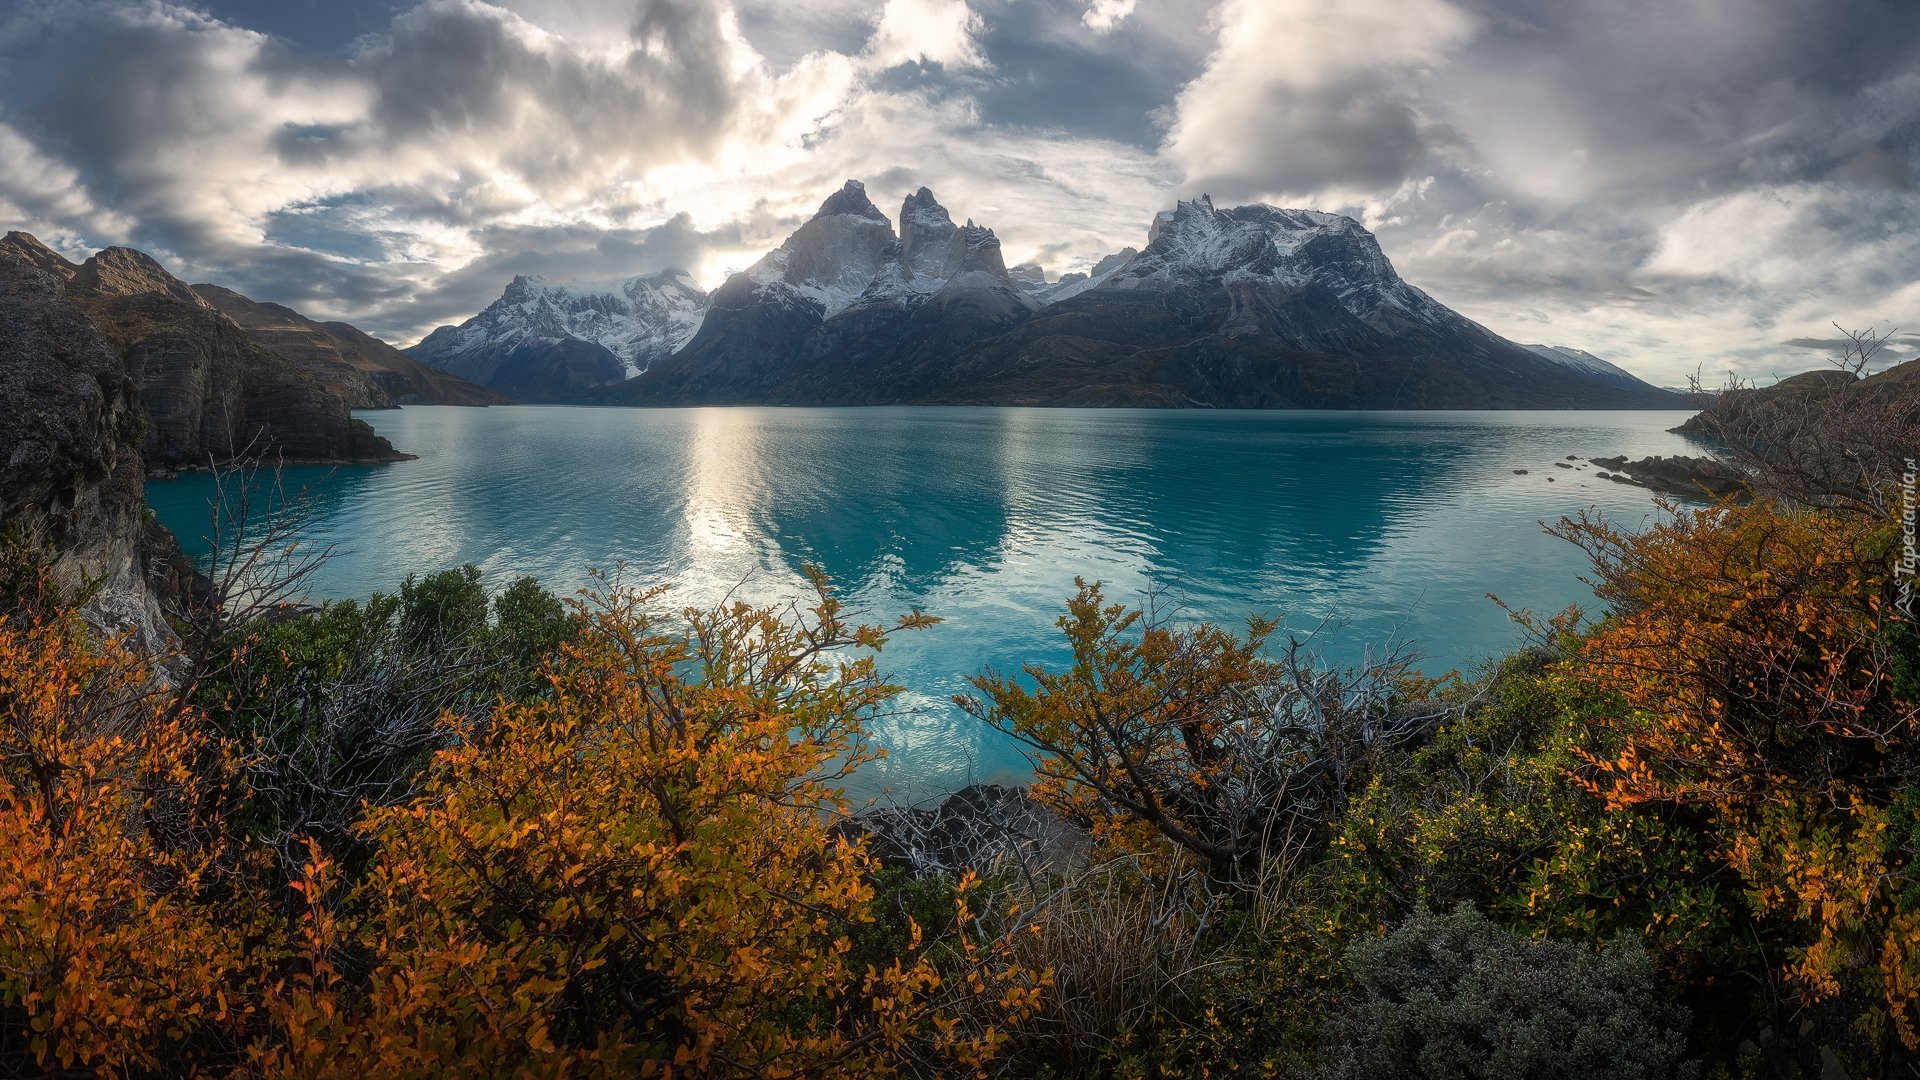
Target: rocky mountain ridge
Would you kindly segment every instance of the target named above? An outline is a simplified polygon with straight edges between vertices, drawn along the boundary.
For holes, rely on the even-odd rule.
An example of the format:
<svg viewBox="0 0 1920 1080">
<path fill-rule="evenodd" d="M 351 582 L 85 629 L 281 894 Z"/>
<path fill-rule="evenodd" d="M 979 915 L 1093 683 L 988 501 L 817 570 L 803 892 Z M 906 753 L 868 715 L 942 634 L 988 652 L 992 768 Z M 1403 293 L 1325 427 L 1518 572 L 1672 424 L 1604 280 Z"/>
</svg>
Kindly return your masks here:
<svg viewBox="0 0 1920 1080">
<path fill-rule="evenodd" d="M 193 574 L 169 532 L 146 518 L 143 485 L 145 470 L 141 449 L 146 429 L 138 388 L 115 347 L 80 307 L 66 299 L 69 277 L 45 250 L 27 246 L 20 258 L 0 258 L 0 517 L 12 542 L 43 548 L 53 556 L 49 569 L 56 587 L 87 598 L 80 614 L 101 634 L 131 633 L 137 646 L 157 655 L 172 639 L 163 614 L 184 599 Z"/>
<path fill-rule="evenodd" d="M 197 467 L 253 451 L 299 461 L 374 463 L 407 459 L 363 421 L 353 418 L 348 397 L 252 339 L 247 332 L 147 255 L 127 248 L 109 247 L 76 266 L 29 235 L 13 231 L 0 240 L 0 262 L 31 268 L 61 282 L 57 304 L 76 308 L 114 348 L 137 393 L 146 428 L 141 451 L 149 468 Z"/>
<path fill-rule="evenodd" d="M 718 289 L 701 328 L 684 348 L 600 399 L 620 403 L 868 403 L 909 399 L 928 368 L 1030 318 L 1039 306 L 1008 273 L 994 232 L 970 221 L 958 225 L 924 186 L 903 200 L 899 236 L 859 182 L 850 180 L 783 244 Z"/>
<path fill-rule="evenodd" d="M 481 406 L 511 403 L 506 396 L 471 383 L 447 371 L 419 363 L 392 346 L 344 322 L 317 322 L 283 305 L 259 302 L 221 286 L 199 284 L 191 286 L 193 293 L 242 327 L 255 342 L 280 355 L 338 392 L 354 408 L 379 409 L 418 404 Z"/>
</svg>

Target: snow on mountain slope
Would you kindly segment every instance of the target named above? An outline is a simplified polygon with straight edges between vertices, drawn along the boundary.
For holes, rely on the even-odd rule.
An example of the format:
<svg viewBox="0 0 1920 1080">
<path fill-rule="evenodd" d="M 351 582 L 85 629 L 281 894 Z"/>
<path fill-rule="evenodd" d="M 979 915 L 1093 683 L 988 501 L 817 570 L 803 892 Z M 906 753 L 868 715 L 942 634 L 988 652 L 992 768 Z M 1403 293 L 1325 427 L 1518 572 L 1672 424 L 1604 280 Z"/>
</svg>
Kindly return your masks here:
<svg viewBox="0 0 1920 1080">
<path fill-rule="evenodd" d="M 995 233 L 970 221 L 958 226 L 925 186 L 904 199 L 897 238 L 889 220 L 869 200 L 861 182 L 851 180 L 823 204 L 819 212 L 781 245 L 743 273 L 753 287 L 753 303 L 777 308 L 806 304 L 817 305 L 821 321 L 886 308 L 913 310 L 928 302 L 951 303 L 966 299 L 1000 311 L 1031 309 L 1006 271 Z"/>
<path fill-rule="evenodd" d="M 1028 294 L 1043 304 L 1055 303 L 1072 297 L 1100 285 L 1139 254 L 1138 250 L 1130 246 L 1118 252 L 1105 256 L 1094 265 L 1087 274 L 1075 273 L 1064 275 L 1051 286 Z"/>
<path fill-rule="evenodd" d="M 1320 285 L 1329 288 L 1351 314 L 1377 329 L 1387 330 L 1406 321 L 1457 321 L 1461 318 L 1400 278 L 1370 232 L 1351 217 L 1318 211 L 1282 209 L 1259 204 L 1218 210 L 1205 194 L 1156 216 L 1144 251 L 1089 288 L 1158 289 L 1188 285 L 1250 283 L 1289 287 Z"/>
<path fill-rule="evenodd" d="M 1537 344 L 1530 344 L 1522 346 L 1537 355 L 1568 367 L 1600 377 L 1635 379 L 1629 372 L 1588 352 L 1565 346 L 1552 346 Z"/>
<path fill-rule="evenodd" d="M 841 190 L 828 198 L 813 218 L 743 273 L 753 284 L 756 303 L 818 306 L 822 317 L 832 317 L 853 304 L 897 256 L 898 247 L 890 221 L 870 202 L 860 181 L 848 180 Z"/>
<path fill-rule="evenodd" d="M 631 377 L 677 349 L 693 336 L 706 313 L 707 295 L 684 270 L 669 270 L 625 281 L 617 293 L 582 290 L 526 275 L 516 276 L 501 298 L 459 327 L 441 327 L 409 351 L 416 359 L 447 369 L 469 366 L 484 353 L 507 353 L 530 344 L 574 339 L 606 348 Z"/>
</svg>

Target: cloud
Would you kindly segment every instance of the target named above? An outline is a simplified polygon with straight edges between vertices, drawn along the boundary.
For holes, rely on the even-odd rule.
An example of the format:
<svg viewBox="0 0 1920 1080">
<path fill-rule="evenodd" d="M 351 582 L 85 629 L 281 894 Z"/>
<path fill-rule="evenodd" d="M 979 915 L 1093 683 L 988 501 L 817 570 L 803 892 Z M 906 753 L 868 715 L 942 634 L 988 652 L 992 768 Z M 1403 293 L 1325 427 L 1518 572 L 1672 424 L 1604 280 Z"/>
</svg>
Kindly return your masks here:
<svg viewBox="0 0 1920 1080">
<path fill-rule="evenodd" d="M 1329 191 L 1361 192 L 1392 187 L 1432 167 L 1452 139 L 1423 106 L 1419 86 L 1421 69 L 1439 62 L 1473 31 L 1474 19 L 1447 0 L 1225 0 L 1217 14 L 1218 42 L 1205 71 L 1179 94 L 1167 143 L 1167 154 L 1186 169 L 1190 184 L 1237 198 Z"/>
<path fill-rule="evenodd" d="M 1105 33 L 1110 31 L 1132 14 L 1136 6 L 1136 0 L 1087 0 L 1087 9 L 1082 18 L 1083 24 L 1096 33 Z"/>
<path fill-rule="evenodd" d="M 983 67 L 986 63 L 974 39 L 983 27 L 983 19 L 963 0 L 887 0 L 878 18 L 867 54 L 882 68 L 911 63 L 935 64 L 958 69 Z"/>
<path fill-rule="evenodd" d="M 683 263 L 709 285 L 779 241 L 848 176 L 863 178 L 884 210 L 921 183 L 1000 234 L 1010 263 L 1037 257 L 1058 273 L 1140 240 L 1154 211 L 1204 189 L 1220 202 L 1279 201 L 1358 215 L 1409 280 L 1501 334 L 1586 348 L 1664 383 L 1701 364 L 1764 377 L 1809 365 L 1796 341 L 1830 338 L 1832 327 L 1920 327 L 1920 5 L 1873 0 L 1627 0 L 1597 6 L 1534 0 L 569 0 L 344 0 L 327 11 L 271 0 L 15 0 L 0 16 L 0 227 L 28 227 L 71 255 L 109 243 L 135 243 L 189 275 L 408 340 L 488 303 L 515 272 L 600 281 Z"/>
</svg>

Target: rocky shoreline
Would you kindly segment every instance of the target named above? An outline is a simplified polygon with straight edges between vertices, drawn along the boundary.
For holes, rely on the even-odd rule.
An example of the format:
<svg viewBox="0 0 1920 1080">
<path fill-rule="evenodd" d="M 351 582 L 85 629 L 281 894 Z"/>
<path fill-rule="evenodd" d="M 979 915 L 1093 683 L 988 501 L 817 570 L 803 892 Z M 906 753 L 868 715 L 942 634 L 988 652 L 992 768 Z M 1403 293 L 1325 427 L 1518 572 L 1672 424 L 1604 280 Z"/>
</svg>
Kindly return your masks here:
<svg viewBox="0 0 1920 1080">
<path fill-rule="evenodd" d="M 1597 476 L 1620 483 L 1633 484 L 1664 493 L 1686 497 L 1715 499 L 1748 494 L 1749 478 L 1737 469 L 1713 458 L 1676 455 L 1671 457 L 1655 456 L 1632 461 L 1621 455 L 1608 458 L 1589 458 L 1588 462 L 1604 470 Z"/>
</svg>

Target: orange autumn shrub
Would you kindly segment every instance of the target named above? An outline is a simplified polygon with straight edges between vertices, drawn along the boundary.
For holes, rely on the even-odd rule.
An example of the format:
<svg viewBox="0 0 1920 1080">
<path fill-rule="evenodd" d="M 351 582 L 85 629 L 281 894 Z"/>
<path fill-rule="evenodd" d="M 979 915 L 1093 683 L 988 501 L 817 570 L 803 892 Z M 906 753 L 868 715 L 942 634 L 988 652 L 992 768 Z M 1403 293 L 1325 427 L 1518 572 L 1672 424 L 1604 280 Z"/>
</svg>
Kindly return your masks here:
<svg viewBox="0 0 1920 1080">
<path fill-rule="evenodd" d="M 0 1072 L 19 1074 L 72 1069 L 111 1075 L 178 1073 L 238 1058 L 254 1006 L 256 951 L 271 941 L 270 925 L 244 888 L 235 889 L 235 856 L 224 837 L 216 799 L 232 764 L 225 746 L 208 735 L 196 710 L 171 708 L 148 666 L 116 639 L 93 644 L 78 618 L 53 606 L 32 603 L 0 614 Z"/>
<path fill-rule="evenodd" d="M 1912 787 L 1920 704 L 1900 693 L 1897 614 L 1892 610 L 1888 527 L 1867 517 L 1789 510 L 1763 502 L 1679 512 L 1641 535 L 1628 535 L 1593 517 L 1561 523 L 1560 532 L 1589 550 L 1597 570 L 1596 590 L 1614 614 L 1581 639 L 1572 676 L 1583 693 L 1611 696 L 1619 708 L 1597 712 L 1582 779 L 1613 808 L 1692 806 L 1714 825 L 1721 858 L 1741 876 L 1753 913 L 1779 933 L 1786 977 L 1809 1003 L 1859 995 L 1869 1023 L 1920 1049 L 1920 889 L 1916 889 Z"/>
<path fill-rule="evenodd" d="M 892 631 L 848 624 L 821 582 L 817 603 L 806 621 L 739 605 L 664 628 L 650 612 L 658 594 L 612 590 L 583 604 L 584 629 L 550 672 L 551 693 L 524 703 L 503 703 L 484 724 L 461 724 L 456 745 L 438 754 L 413 802 L 371 811 L 361 828 L 376 851 L 369 875 L 339 907 L 328 901 L 330 868 L 316 861 L 301 887 L 311 901 L 302 966 L 274 1005 L 282 1035 L 256 1052 L 257 1068 L 270 1073 L 426 1075 L 880 1076 L 927 1048 L 969 1073 L 1003 1036 L 936 1011 L 948 991 L 995 997 L 1012 1016 L 1027 1008 L 1034 981 L 998 962 L 995 949 L 946 927 L 914 928 L 914 948 L 883 967 L 854 962 L 855 929 L 872 920 L 872 863 L 863 846 L 832 828 L 846 808 L 835 781 L 871 755 L 862 720 L 897 691 L 877 678 L 872 654 Z M 920 930 L 946 938 L 941 963 L 924 945 Z M 925 625 L 916 614 L 893 629 Z"/>
</svg>

